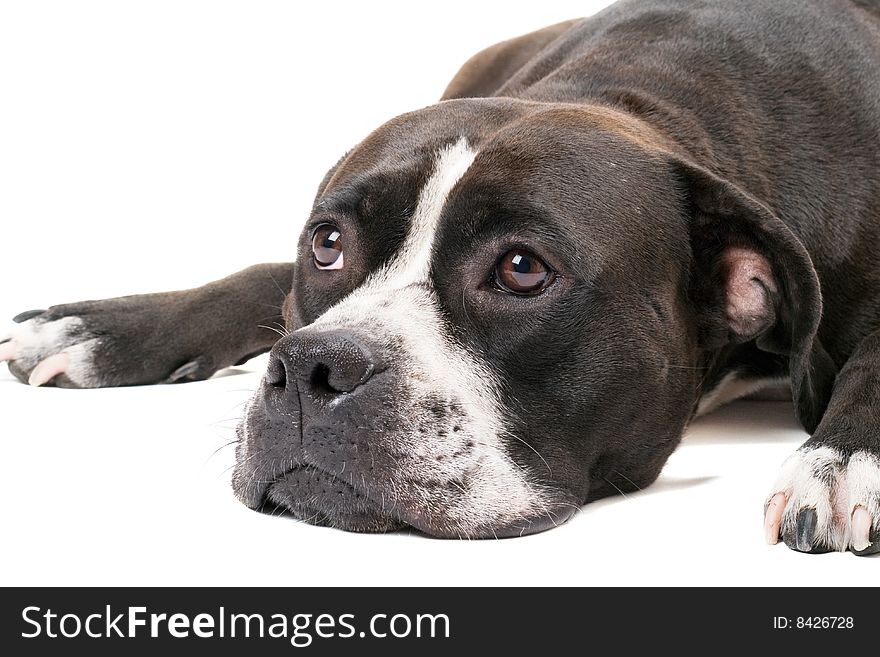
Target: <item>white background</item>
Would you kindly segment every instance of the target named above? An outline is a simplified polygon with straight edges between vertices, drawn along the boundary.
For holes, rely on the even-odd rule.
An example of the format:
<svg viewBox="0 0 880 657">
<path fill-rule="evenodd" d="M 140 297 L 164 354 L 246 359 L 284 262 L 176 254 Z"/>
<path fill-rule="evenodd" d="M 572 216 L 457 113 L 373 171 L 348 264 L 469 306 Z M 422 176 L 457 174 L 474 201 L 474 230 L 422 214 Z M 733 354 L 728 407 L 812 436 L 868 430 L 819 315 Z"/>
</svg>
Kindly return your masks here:
<svg viewBox="0 0 880 657">
<path fill-rule="evenodd" d="M 459 66 L 475 51 L 502 39 L 597 10 L 604 2 L 447 2 L 441 3 L 337 2 L 153 2 L 1 2 L 0 9 L 0 223 L 2 234 L 0 317 L 61 302 L 199 285 L 256 262 L 289 260 L 318 182 L 338 157 L 386 119 L 435 101 Z M 605 584 L 877 584 L 876 562 L 843 554 L 812 556 L 763 545 L 761 508 L 782 460 L 804 440 L 786 403 L 738 403 L 698 422 L 655 486 L 639 494 L 590 504 L 570 524 L 548 533 L 516 540 L 471 542 L 432 540 L 409 534 L 360 536 L 252 513 L 234 500 L 229 487 L 232 427 L 265 362 L 260 358 L 233 375 L 188 385 L 85 391 L 28 388 L 0 368 L 1 505 L 0 584 L 38 584 Z"/>
</svg>

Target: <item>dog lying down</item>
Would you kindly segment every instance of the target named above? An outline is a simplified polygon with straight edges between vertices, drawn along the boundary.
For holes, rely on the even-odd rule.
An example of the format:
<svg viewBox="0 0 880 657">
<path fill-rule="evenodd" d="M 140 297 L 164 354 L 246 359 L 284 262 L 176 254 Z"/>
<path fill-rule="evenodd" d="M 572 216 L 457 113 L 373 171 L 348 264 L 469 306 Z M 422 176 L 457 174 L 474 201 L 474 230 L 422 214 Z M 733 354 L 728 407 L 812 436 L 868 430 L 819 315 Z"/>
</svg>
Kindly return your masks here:
<svg viewBox="0 0 880 657">
<path fill-rule="evenodd" d="M 718 1 L 625 0 L 588 19 L 565 22 L 491 47 L 467 61 L 435 105 L 393 118 L 340 159 L 322 180 L 293 264 L 261 264 L 197 289 L 70 304 L 24 313 L 0 351 L 12 374 L 29 384 L 80 388 L 194 381 L 268 350 L 270 362 L 239 427 L 233 486 L 238 499 L 253 509 L 280 509 L 313 523 L 368 533 L 412 527 L 438 537 L 507 537 L 559 526 L 588 501 L 652 484 L 694 415 L 777 382 L 789 387 L 798 419 L 811 436 L 787 461 L 766 499 L 767 540 L 810 554 L 837 549 L 866 555 L 880 550 L 880 224 L 880 7 L 876 0 Z"/>
</svg>

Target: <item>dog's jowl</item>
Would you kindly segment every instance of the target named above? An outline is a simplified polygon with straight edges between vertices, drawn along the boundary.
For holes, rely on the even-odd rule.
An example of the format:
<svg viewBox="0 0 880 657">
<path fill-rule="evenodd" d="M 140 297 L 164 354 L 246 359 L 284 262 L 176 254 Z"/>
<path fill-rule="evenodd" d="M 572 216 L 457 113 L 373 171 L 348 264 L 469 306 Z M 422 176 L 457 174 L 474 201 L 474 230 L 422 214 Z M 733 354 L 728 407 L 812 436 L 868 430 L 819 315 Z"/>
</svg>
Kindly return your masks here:
<svg viewBox="0 0 880 657">
<path fill-rule="evenodd" d="M 559 24 L 491 47 L 466 62 L 437 104 L 390 120 L 350 151 L 322 179 L 293 264 L 260 265 L 194 290 L 79 303 L 23 313 L 0 353 L 15 376 L 34 385 L 93 387 L 197 380 L 267 350 L 270 364 L 241 421 L 233 484 L 237 498 L 254 509 L 280 509 L 309 522 L 357 531 L 386 531 L 409 526 L 441 538 L 518 536 L 555 527 L 590 500 L 653 483 L 693 416 L 771 384 L 789 388 L 797 417 L 812 437 L 784 464 L 778 481 L 769 488 L 764 511 L 767 539 L 807 553 L 840 550 L 869 555 L 880 549 L 880 210 L 880 0 L 758 1 L 624 0 L 591 18 Z"/>
</svg>

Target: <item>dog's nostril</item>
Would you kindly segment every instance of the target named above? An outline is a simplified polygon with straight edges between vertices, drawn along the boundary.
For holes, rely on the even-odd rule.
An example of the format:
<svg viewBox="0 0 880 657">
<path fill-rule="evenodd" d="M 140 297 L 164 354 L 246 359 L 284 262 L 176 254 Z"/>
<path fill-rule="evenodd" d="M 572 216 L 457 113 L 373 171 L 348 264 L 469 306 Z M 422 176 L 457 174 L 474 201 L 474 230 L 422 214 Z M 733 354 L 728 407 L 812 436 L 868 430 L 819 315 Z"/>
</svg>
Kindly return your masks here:
<svg viewBox="0 0 880 657">
<path fill-rule="evenodd" d="M 277 342 L 273 349 L 265 380 L 267 385 L 302 394 L 313 399 L 322 398 L 327 402 L 330 398 L 351 392 L 366 382 L 381 365 L 366 346 L 352 336 L 340 331 L 297 331 Z"/>
<path fill-rule="evenodd" d="M 342 391 L 333 387 L 330 382 L 330 369 L 325 363 L 317 363 L 312 371 L 310 378 L 310 386 L 315 392 L 329 394 L 338 394 Z"/>
<path fill-rule="evenodd" d="M 287 374 L 285 365 L 279 358 L 271 358 L 266 373 L 266 380 L 269 385 L 276 388 L 285 388 L 287 383 Z"/>
</svg>

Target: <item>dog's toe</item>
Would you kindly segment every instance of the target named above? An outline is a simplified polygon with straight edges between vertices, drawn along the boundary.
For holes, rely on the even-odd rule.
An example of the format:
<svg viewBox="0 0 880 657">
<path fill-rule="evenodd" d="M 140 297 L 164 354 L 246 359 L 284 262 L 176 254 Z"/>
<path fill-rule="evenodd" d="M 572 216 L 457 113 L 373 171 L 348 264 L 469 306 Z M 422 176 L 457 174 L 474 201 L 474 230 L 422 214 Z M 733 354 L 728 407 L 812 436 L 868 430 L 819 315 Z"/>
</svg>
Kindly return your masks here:
<svg viewBox="0 0 880 657">
<path fill-rule="evenodd" d="M 17 347 L 14 341 L 10 338 L 9 338 L 0 343 L 0 362 L 10 361 L 15 359 L 17 351 Z"/>
<path fill-rule="evenodd" d="M 772 545 L 778 543 L 782 520 L 787 500 L 784 493 L 777 493 L 771 497 L 765 506 L 765 536 L 767 543 Z"/>
<path fill-rule="evenodd" d="M 14 318 L 20 323 L 14 329 L 8 340 L 0 344 L 0 362 L 7 362 L 10 373 L 20 380 L 33 386 L 41 386 L 49 384 L 67 387 L 88 387 L 92 379 L 94 350 L 97 343 L 96 336 L 87 330 L 83 320 L 78 317 L 67 316 L 55 319 L 41 311 L 29 311 Z"/>
<path fill-rule="evenodd" d="M 765 506 L 765 530 L 767 541 L 772 544 L 777 542 L 780 535 L 787 546 L 796 551 L 814 554 L 849 550 L 858 555 L 867 555 L 880 551 L 880 466 L 880 460 L 865 452 L 857 452 L 848 457 L 829 447 L 799 449 L 785 464 L 779 480 Z"/>
<path fill-rule="evenodd" d="M 862 555 L 874 553 L 880 550 L 880 541 L 878 541 L 878 531 L 873 530 L 873 520 L 869 511 L 860 505 L 854 511 L 851 518 L 852 538 L 852 548 L 854 553 L 858 555 Z"/>
<path fill-rule="evenodd" d="M 41 386 L 67 371 L 70 364 L 70 356 L 65 351 L 48 357 L 40 361 L 32 371 L 28 378 L 28 384 L 34 386 Z"/>
<path fill-rule="evenodd" d="M 816 509 L 807 507 L 797 511 L 794 522 L 786 523 L 783 533 L 783 540 L 788 547 L 796 551 L 817 554 L 831 551 L 826 544 L 825 539 L 819 532 L 819 516 Z"/>
</svg>

